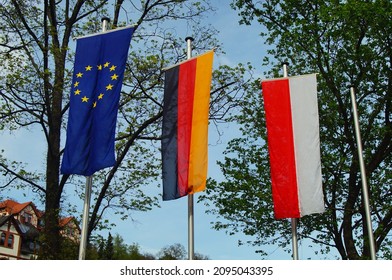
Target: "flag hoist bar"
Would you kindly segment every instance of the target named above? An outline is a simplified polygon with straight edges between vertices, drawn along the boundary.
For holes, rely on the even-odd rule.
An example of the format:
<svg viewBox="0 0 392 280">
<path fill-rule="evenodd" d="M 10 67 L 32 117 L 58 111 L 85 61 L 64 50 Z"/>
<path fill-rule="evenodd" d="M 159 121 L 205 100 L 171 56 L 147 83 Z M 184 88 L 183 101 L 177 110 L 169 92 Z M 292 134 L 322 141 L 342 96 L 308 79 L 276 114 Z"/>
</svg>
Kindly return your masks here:
<svg viewBox="0 0 392 280">
<path fill-rule="evenodd" d="M 92 175 L 86 177 L 86 185 L 85 190 L 84 207 L 82 220 L 81 241 L 80 239 L 79 252 L 79 260 L 83 260 L 85 259 L 87 244 L 89 216 L 90 204 L 92 188 Z M 110 20 L 110 19 L 106 17 L 102 19 L 102 32 L 106 32 L 107 31 Z"/>
</svg>

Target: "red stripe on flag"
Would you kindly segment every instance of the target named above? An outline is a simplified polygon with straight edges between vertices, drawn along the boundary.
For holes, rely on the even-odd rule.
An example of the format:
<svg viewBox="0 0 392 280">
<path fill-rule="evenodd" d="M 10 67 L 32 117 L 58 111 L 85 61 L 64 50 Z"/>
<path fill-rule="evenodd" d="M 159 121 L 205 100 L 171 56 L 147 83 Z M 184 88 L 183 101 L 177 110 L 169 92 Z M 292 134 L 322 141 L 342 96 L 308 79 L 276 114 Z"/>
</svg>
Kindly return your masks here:
<svg viewBox="0 0 392 280">
<path fill-rule="evenodd" d="M 188 175 L 191 139 L 192 121 L 193 103 L 195 83 L 196 59 L 180 65 L 179 73 L 178 92 L 178 122 L 177 124 L 178 134 L 178 185 L 180 197 L 188 194 Z"/>
<path fill-rule="evenodd" d="M 268 145 L 270 159 L 272 188 L 272 192 L 274 204 L 274 211 L 276 219 L 285 218 L 300 218 L 300 213 L 298 197 L 298 192 L 293 132 L 289 83 L 288 79 L 275 80 L 262 82 L 263 95 L 266 118 Z"/>
</svg>

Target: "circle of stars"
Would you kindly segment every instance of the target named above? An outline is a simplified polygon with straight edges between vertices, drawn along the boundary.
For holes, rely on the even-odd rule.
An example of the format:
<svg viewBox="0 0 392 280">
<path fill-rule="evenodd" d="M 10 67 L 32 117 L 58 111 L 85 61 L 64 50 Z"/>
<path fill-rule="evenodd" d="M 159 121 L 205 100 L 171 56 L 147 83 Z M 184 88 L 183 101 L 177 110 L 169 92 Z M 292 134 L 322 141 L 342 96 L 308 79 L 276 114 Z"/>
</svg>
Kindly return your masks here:
<svg viewBox="0 0 392 280">
<path fill-rule="evenodd" d="M 97 71 L 109 70 L 110 82 L 105 86 L 105 90 L 99 93 L 96 99 L 92 101 L 92 107 L 94 108 L 97 106 L 98 102 L 103 100 L 106 94 L 113 90 L 115 81 L 120 77 L 115 73 L 117 67 L 109 62 L 106 62 L 103 64 L 96 65 Z M 73 86 L 73 90 L 74 96 L 79 96 L 82 103 L 90 104 L 91 98 L 86 95 L 85 96 L 79 86 L 82 79 L 84 75 L 88 75 L 89 72 L 93 71 L 93 66 L 88 65 L 84 67 L 85 71 L 83 72 L 80 71 L 76 73 L 74 82 Z"/>
</svg>

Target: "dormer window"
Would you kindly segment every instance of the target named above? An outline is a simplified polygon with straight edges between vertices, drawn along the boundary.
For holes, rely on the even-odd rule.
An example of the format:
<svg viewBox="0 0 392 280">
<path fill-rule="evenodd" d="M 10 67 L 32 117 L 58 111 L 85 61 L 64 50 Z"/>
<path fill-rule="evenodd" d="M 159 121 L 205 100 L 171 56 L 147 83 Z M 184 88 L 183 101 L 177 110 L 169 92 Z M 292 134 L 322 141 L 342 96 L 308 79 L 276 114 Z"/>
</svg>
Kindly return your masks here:
<svg viewBox="0 0 392 280">
<path fill-rule="evenodd" d="M 32 223 L 32 215 L 28 213 L 27 214 L 26 212 L 22 214 L 21 221 L 23 223 Z"/>
</svg>

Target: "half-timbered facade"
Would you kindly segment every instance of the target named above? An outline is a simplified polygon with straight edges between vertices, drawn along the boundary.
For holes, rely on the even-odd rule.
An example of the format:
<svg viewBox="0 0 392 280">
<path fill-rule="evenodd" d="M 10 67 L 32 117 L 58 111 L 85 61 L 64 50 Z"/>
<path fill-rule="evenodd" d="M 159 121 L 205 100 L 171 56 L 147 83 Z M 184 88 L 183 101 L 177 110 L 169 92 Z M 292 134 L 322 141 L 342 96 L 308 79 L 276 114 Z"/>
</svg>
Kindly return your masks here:
<svg viewBox="0 0 392 280">
<path fill-rule="evenodd" d="M 0 203 L 0 259 L 7 259 L 11 260 L 20 259 L 36 259 L 38 255 L 39 245 L 39 235 L 42 228 L 44 226 L 42 217 L 45 214 L 36 208 L 33 202 L 19 203 L 13 200 L 6 200 Z M 59 224 L 61 228 L 61 234 L 74 242 L 79 243 L 80 229 L 76 221 L 73 217 L 61 218 Z"/>
</svg>

